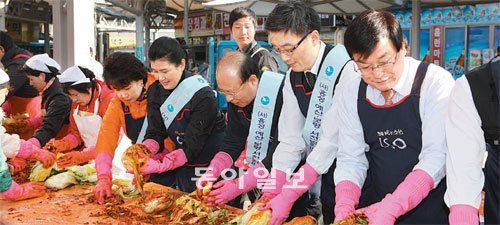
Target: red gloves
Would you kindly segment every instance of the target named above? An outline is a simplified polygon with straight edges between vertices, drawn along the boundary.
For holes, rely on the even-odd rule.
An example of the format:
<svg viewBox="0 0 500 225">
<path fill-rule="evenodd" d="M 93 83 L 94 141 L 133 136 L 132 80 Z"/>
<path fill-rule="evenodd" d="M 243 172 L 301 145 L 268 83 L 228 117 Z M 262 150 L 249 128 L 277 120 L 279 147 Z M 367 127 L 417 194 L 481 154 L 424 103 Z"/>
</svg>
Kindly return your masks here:
<svg viewBox="0 0 500 225">
<path fill-rule="evenodd" d="M 57 160 L 57 165 L 61 168 L 69 167 L 70 166 L 79 165 L 87 162 L 93 159 L 94 157 L 94 147 L 89 147 L 91 148 L 87 148 L 82 151 L 73 151 L 66 153 L 61 157 Z"/>
</svg>

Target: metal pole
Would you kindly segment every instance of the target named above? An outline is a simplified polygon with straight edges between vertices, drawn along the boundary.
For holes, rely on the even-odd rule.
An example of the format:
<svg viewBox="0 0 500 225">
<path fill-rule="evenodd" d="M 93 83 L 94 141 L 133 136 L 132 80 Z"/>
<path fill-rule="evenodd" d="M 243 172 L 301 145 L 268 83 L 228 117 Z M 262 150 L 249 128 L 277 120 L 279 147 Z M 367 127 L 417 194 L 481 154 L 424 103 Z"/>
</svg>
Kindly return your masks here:
<svg viewBox="0 0 500 225">
<path fill-rule="evenodd" d="M 144 19 L 142 15 L 138 16 L 135 16 L 136 24 L 136 40 L 135 57 L 139 59 L 142 62 L 144 62 Z"/>
<path fill-rule="evenodd" d="M 104 44 L 103 42 L 104 38 L 103 37 L 104 33 L 100 32 L 98 32 L 99 44 L 99 61 L 102 62 L 104 61 Z"/>
<path fill-rule="evenodd" d="M 5 23 L 5 19 L 7 7 L 5 0 L 4 1 L 0 1 L 0 29 L 1 31 L 5 31 L 6 30 Z"/>
<path fill-rule="evenodd" d="M 145 62 L 144 53 L 144 48 L 145 44 L 144 39 L 144 27 L 145 29 L 144 22 L 144 0 L 138 0 L 135 4 L 135 8 L 136 12 L 138 12 L 135 17 L 136 23 L 136 42 L 135 55 L 141 62 Z"/>
<path fill-rule="evenodd" d="M 151 39 L 150 38 L 150 33 L 151 31 L 149 27 L 146 27 L 145 30 L 146 30 L 145 35 L 145 43 L 144 48 L 146 53 L 145 54 L 145 59 L 144 64 L 147 66 L 145 67 L 149 67 L 149 59 L 150 58 L 146 57 L 149 50 Z"/>
<path fill-rule="evenodd" d="M 53 57 L 53 54 L 50 53 L 50 35 L 49 28 L 50 24 L 47 22 L 45 23 L 44 24 L 44 51 L 52 57 Z"/>
<path fill-rule="evenodd" d="M 416 59 L 420 59 L 420 20 L 421 22 L 420 14 L 421 10 L 420 9 L 420 0 L 413 0 L 412 3 L 412 16 L 411 37 L 411 42 L 410 46 L 411 56 Z"/>
<path fill-rule="evenodd" d="M 186 41 L 186 45 L 188 45 L 188 40 L 189 36 L 188 29 L 189 9 L 189 0 L 184 0 L 184 13 L 183 26 L 184 40 Z"/>
</svg>

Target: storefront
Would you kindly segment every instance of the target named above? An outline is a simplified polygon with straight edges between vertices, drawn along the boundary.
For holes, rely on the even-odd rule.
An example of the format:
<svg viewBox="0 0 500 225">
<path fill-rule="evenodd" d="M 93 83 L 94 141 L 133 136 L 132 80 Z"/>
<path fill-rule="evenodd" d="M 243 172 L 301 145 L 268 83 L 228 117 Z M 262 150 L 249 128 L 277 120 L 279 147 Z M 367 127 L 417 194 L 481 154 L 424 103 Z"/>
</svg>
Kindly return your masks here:
<svg viewBox="0 0 500 225">
<path fill-rule="evenodd" d="M 190 47 L 187 50 L 189 55 L 190 61 L 190 69 L 206 61 L 206 47 L 208 42 L 208 38 L 214 36 L 213 21 L 213 17 L 212 12 L 200 12 L 189 15 L 188 23 L 188 27 L 189 37 L 186 44 Z M 175 33 L 175 37 L 182 39 L 184 38 L 183 29 L 183 17 L 179 17 L 174 20 Z"/>
<path fill-rule="evenodd" d="M 456 78 L 465 72 L 486 63 L 495 56 L 497 47 L 500 46 L 500 3 L 492 3 L 490 4 L 483 4 L 438 8 L 426 9 L 422 10 L 421 17 L 420 44 L 420 59 L 435 63 L 443 67 L 452 73 Z M 401 11 L 394 13 L 400 22 L 402 26 L 404 34 L 410 43 L 411 11 Z"/>
</svg>

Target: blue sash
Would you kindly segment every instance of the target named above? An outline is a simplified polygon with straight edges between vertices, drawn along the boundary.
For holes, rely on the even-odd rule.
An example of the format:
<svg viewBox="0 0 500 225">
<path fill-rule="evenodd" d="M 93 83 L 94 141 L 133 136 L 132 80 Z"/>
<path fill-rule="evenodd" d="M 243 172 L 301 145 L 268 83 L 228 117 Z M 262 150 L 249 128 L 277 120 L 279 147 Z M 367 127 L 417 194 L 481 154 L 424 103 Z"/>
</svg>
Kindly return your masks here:
<svg viewBox="0 0 500 225">
<path fill-rule="evenodd" d="M 143 140 L 145 136 L 148 125 L 147 113 L 144 118 L 143 124 L 142 126 L 138 137 L 136 143 L 142 143 Z"/>
<path fill-rule="evenodd" d="M 343 67 L 350 59 L 345 47 L 338 43 L 327 55 L 321 67 L 311 96 L 306 119 L 303 130 L 303 137 L 307 145 L 307 152 L 309 153 L 316 145 L 322 132 L 321 129 L 322 118 L 323 114 L 327 112 L 331 105 L 335 83 Z"/>
<path fill-rule="evenodd" d="M 170 95 L 161 106 L 160 110 L 163 120 L 163 121 L 167 130 L 177 115 L 192 98 L 196 92 L 204 87 L 208 87 L 208 82 L 199 75 L 194 75 L 185 79 L 184 79 Z"/>
<path fill-rule="evenodd" d="M 284 78 L 284 75 L 269 71 L 264 71 L 260 80 L 256 97 L 254 101 L 251 124 L 250 125 L 249 134 L 247 140 L 247 146 L 246 159 L 250 166 L 252 166 L 262 161 L 266 157 L 270 138 L 276 100 L 282 82 Z"/>
</svg>

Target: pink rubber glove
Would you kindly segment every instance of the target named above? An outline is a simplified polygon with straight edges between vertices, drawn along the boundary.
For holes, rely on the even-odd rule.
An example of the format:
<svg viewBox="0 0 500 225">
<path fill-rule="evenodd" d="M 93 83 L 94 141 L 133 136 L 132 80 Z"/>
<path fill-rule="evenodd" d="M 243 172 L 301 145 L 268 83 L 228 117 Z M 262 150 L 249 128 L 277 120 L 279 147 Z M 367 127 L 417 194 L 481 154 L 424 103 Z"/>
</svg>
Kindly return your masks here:
<svg viewBox="0 0 500 225">
<path fill-rule="evenodd" d="M 11 164 L 13 166 L 14 170 L 12 173 L 13 174 L 17 173 L 23 170 L 27 165 L 27 161 L 24 159 L 17 157 L 13 157 L 15 158 L 10 159 L 9 164 Z"/>
<path fill-rule="evenodd" d="M 286 184 L 287 180 L 287 175 L 285 172 L 278 169 L 272 168 L 270 173 L 262 189 L 262 197 L 266 197 L 269 199 L 271 199 L 277 196 L 282 191 L 282 187 Z"/>
<path fill-rule="evenodd" d="M 257 188 L 259 179 L 266 179 L 268 172 L 264 165 L 262 163 L 258 163 L 245 172 L 245 174 L 239 178 L 234 180 L 223 180 L 216 183 L 213 187 L 213 189 L 208 196 L 207 202 L 213 202 L 217 205 L 226 203 L 230 201 L 240 195 L 248 192 L 253 189 Z"/>
<path fill-rule="evenodd" d="M 41 148 L 40 142 L 35 138 L 31 138 L 27 141 L 21 140 L 20 150 L 19 151 L 17 155 L 17 157 L 19 157 L 25 159 L 35 159 L 41 162 L 44 166 L 46 168 L 50 167 L 55 162 L 56 158 L 55 154 L 52 153 L 46 150 Z"/>
<path fill-rule="evenodd" d="M 153 156 L 156 155 L 156 154 L 159 150 L 159 145 L 155 140 L 151 139 L 147 139 L 143 141 L 142 144 L 148 148 L 151 152 L 152 157 Z"/>
<path fill-rule="evenodd" d="M 396 189 L 392 194 L 388 194 L 379 202 L 362 209 L 356 211 L 356 213 L 364 213 L 370 222 L 370 225 L 383 225 L 394 224 L 397 218 L 416 207 L 429 193 L 434 188 L 434 182 L 432 178 L 429 174 L 422 170 L 417 169 L 408 174 L 405 179 Z"/>
<path fill-rule="evenodd" d="M 246 146 L 245 148 L 241 153 L 239 157 L 238 157 L 234 163 L 235 167 L 236 167 L 240 168 L 244 170 L 248 170 L 250 167 L 246 160 L 246 151 L 247 153 Z"/>
<path fill-rule="evenodd" d="M 197 184 L 197 193 L 200 197 L 201 191 L 201 190 L 207 183 L 211 182 L 215 182 L 221 174 L 223 170 L 230 168 L 233 162 L 232 159 L 229 154 L 228 154 L 224 152 L 218 152 L 211 161 L 205 173 L 198 180 L 196 186 Z"/>
<path fill-rule="evenodd" d="M 4 102 L 1 106 L 3 113 L 4 111 L 5 117 L 6 117 L 12 114 L 11 111 L 12 113 L 12 108 L 10 103 L 11 102 L 7 100 L 7 101 Z"/>
<path fill-rule="evenodd" d="M 268 224 L 271 225 L 281 225 L 288 217 L 291 209 L 295 201 L 311 187 L 317 180 L 320 175 L 316 170 L 307 163 L 306 163 L 293 175 L 292 179 L 284 185 L 281 193 L 271 200 L 264 206 L 259 207 L 259 210 L 271 209 L 272 213 L 272 217 Z"/>
<path fill-rule="evenodd" d="M 357 207 L 361 193 L 360 189 L 357 185 L 350 181 L 345 180 L 338 183 L 335 188 L 335 209 L 334 207 L 335 215 L 335 222 L 343 220 L 355 212 L 355 208 Z"/>
<path fill-rule="evenodd" d="M 12 184 L 9 189 L 2 193 L 3 196 L 7 199 L 14 201 L 22 200 L 26 199 L 39 197 L 44 195 L 45 193 L 45 187 L 43 182 L 30 182 L 20 185 L 18 184 L 14 181 L 12 181 Z"/>
<path fill-rule="evenodd" d="M 161 173 L 167 171 L 173 170 L 183 165 L 187 162 L 187 159 L 185 154 L 182 149 L 177 149 L 172 152 L 167 154 L 163 159 L 162 163 L 159 160 L 155 160 L 151 158 L 148 158 L 145 164 L 141 167 L 140 172 L 143 176 L 144 175 L 155 173 Z"/>
<path fill-rule="evenodd" d="M 112 164 L 112 157 L 107 153 L 101 153 L 97 155 L 95 162 L 96 171 L 98 175 L 98 181 L 93 191 L 96 201 L 100 204 L 104 203 L 105 197 L 111 197 L 112 193 L 111 189 L 112 185 L 112 176 L 111 172 Z"/>
<path fill-rule="evenodd" d="M 458 204 L 450 207 L 449 221 L 450 225 L 475 225 L 479 224 L 479 214 L 478 209 L 475 208 L 469 205 L 462 204 Z"/>
<path fill-rule="evenodd" d="M 34 116 L 36 117 L 31 117 L 27 119 L 28 124 L 34 129 L 36 129 L 40 127 L 42 125 L 43 121 L 43 117 L 41 116 Z"/>
</svg>

